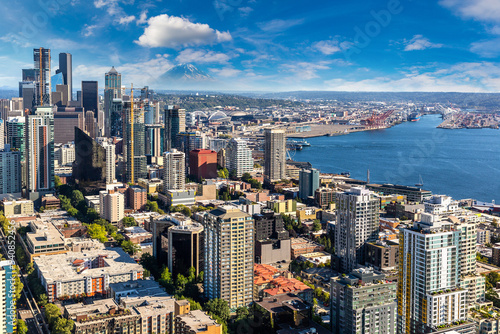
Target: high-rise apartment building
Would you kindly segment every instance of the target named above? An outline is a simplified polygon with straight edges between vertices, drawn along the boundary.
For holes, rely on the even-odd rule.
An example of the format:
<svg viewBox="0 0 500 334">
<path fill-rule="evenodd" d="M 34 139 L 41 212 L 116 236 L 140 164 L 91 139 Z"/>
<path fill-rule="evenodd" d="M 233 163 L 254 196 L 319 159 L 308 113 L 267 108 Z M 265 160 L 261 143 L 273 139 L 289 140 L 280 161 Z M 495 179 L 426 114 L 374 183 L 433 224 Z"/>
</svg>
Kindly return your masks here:
<svg viewBox="0 0 500 334">
<path fill-rule="evenodd" d="M 116 147 L 112 140 L 104 137 L 99 137 L 95 140 L 104 148 L 106 156 L 105 160 L 106 162 L 105 178 L 107 184 L 113 183 L 116 178 L 116 162 L 115 164 L 116 156 L 115 151 Z"/>
<path fill-rule="evenodd" d="M 164 194 L 167 190 L 185 190 L 185 153 L 173 149 L 169 152 L 165 152 L 163 156 L 164 167 L 163 180 L 163 190 Z"/>
<path fill-rule="evenodd" d="M 264 146 L 264 176 L 266 181 L 271 182 L 283 179 L 286 177 L 286 139 L 285 130 L 273 129 L 265 129 Z"/>
<path fill-rule="evenodd" d="M 51 53 L 50 49 L 40 48 L 35 48 L 33 54 L 34 58 L 35 80 L 35 89 L 34 106 L 46 106 L 51 104 Z"/>
<path fill-rule="evenodd" d="M 55 72 L 58 73 L 62 73 L 63 81 L 63 85 L 65 86 L 67 97 L 67 101 L 72 101 L 72 55 L 69 53 L 60 53 L 59 56 L 59 69 Z"/>
<path fill-rule="evenodd" d="M 2 119 L 0 119 L 0 149 L 1 151 L 4 147 L 5 143 L 5 121 Z"/>
<path fill-rule="evenodd" d="M 317 189 L 319 189 L 320 184 L 319 177 L 319 170 L 312 168 L 310 169 L 304 169 L 300 170 L 299 175 L 299 198 L 306 199 L 311 196 L 314 196 Z"/>
<path fill-rule="evenodd" d="M 204 255 L 204 292 L 207 299 L 220 298 L 226 300 L 232 310 L 242 306 L 246 306 L 253 301 L 253 276 L 254 254 L 254 222 L 251 216 L 235 207 L 231 206 L 221 206 L 204 215 L 205 240 Z"/>
<path fill-rule="evenodd" d="M 189 152 L 189 163 L 190 167 L 189 170 L 191 175 L 195 176 L 198 180 L 205 179 L 217 178 L 217 152 L 209 150 L 201 149 L 196 149 Z"/>
<path fill-rule="evenodd" d="M 354 187 L 336 195 L 337 215 L 337 220 L 335 230 L 335 251 L 340 260 L 340 271 L 344 273 L 348 273 L 355 269 L 357 263 L 364 264 L 365 242 L 373 242 L 378 239 L 379 223 L 379 199 L 370 191 L 366 189 L 358 187 Z"/>
<path fill-rule="evenodd" d="M 41 196 L 52 191 L 54 187 L 54 116 L 53 107 L 37 107 L 34 114 L 27 116 L 26 125 L 26 173 L 27 187 L 26 192 L 27 198 L 34 201 L 35 205 L 39 205 Z"/>
<path fill-rule="evenodd" d="M 185 132 L 186 128 L 186 117 L 185 110 L 181 109 L 177 106 L 167 106 L 165 109 L 165 115 L 164 119 L 165 123 L 165 141 L 164 150 L 169 151 L 173 148 L 178 148 L 177 138 L 179 133 Z"/>
<path fill-rule="evenodd" d="M 4 149 L 0 150 L 0 194 L 16 194 L 20 195 L 22 190 L 21 158 L 21 152 L 11 151 L 10 149 L 10 145 L 6 143 Z"/>
<path fill-rule="evenodd" d="M 6 131 L 6 143 L 10 145 L 11 149 L 21 152 L 21 161 L 24 162 L 25 152 L 26 146 L 25 129 L 26 117 L 9 117 L 5 125 Z"/>
<path fill-rule="evenodd" d="M 226 158 L 226 167 L 230 173 L 235 173 L 237 177 L 241 177 L 245 173 L 249 173 L 253 171 L 254 162 L 251 149 L 247 147 L 247 143 L 244 139 L 234 138 L 229 141 L 225 150 Z"/>
<path fill-rule="evenodd" d="M 115 190 L 110 190 L 106 191 L 99 191 L 100 205 L 100 217 L 107 220 L 112 224 L 116 224 L 121 221 L 124 217 L 125 203 L 125 195 Z"/>
<path fill-rule="evenodd" d="M 94 117 L 96 117 L 99 110 L 98 81 L 82 81 L 81 86 L 81 104 L 85 111 L 85 112 L 90 111 L 94 111 Z"/>
<path fill-rule="evenodd" d="M 376 273 L 372 269 L 365 268 L 353 270 L 349 275 L 342 276 L 331 279 L 331 319 L 332 329 L 335 334 L 370 334 L 374 333 L 385 334 L 396 334 L 397 307 L 396 298 L 396 282 L 390 282 L 385 280 L 385 275 Z"/>
<path fill-rule="evenodd" d="M 163 147 L 164 143 L 164 139 L 165 133 L 163 125 L 159 124 L 145 125 L 146 149 L 145 153 L 148 159 L 149 164 L 159 164 L 159 159 L 162 155 L 164 151 Z"/>
<path fill-rule="evenodd" d="M 17 316 L 16 311 L 16 302 L 12 293 L 14 289 L 13 285 L 14 283 L 14 263 L 9 260 L 0 261 L 0 334 L 6 334 L 15 333 L 16 331 Z"/>
<path fill-rule="evenodd" d="M 413 227 L 401 230 L 399 239 L 400 251 L 398 286 L 398 333 L 424 333 L 433 332 L 454 323 L 465 322 L 468 310 L 467 299 L 467 290 L 459 288 L 460 272 L 460 247 L 461 231 L 448 222 L 435 222 L 431 219 L 424 222 L 415 223 Z"/>
</svg>

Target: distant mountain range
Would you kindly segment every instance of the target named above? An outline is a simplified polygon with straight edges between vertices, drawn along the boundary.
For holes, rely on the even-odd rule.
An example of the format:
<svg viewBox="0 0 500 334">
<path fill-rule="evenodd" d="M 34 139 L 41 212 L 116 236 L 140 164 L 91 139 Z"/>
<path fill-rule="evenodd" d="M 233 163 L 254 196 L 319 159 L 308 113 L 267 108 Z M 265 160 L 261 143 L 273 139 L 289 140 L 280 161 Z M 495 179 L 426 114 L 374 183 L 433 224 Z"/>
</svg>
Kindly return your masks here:
<svg viewBox="0 0 500 334">
<path fill-rule="evenodd" d="M 213 79 L 211 76 L 199 69 L 195 66 L 191 64 L 181 64 L 173 67 L 166 72 L 160 76 L 160 81 L 169 80 L 194 81 L 212 81 Z"/>
</svg>

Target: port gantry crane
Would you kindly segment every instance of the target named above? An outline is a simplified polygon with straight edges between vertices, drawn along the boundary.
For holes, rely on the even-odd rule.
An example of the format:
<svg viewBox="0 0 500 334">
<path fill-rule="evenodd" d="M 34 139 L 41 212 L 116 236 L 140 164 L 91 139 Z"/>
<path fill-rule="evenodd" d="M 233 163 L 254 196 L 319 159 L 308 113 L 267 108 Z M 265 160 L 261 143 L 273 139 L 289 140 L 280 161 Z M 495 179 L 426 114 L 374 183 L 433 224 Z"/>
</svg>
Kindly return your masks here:
<svg viewBox="0 0 500 334">
<path fill-rule="evenodd" d="M 382 127 L 386 124 L 386 120 L 394 113 L 394 110 L 389 110 L 381 114 L 375 114 L 373 111 L 371 116 L 369 119 L 365 120 L 366 123 L 369 128 L 378 128 Z"/>
</svg>

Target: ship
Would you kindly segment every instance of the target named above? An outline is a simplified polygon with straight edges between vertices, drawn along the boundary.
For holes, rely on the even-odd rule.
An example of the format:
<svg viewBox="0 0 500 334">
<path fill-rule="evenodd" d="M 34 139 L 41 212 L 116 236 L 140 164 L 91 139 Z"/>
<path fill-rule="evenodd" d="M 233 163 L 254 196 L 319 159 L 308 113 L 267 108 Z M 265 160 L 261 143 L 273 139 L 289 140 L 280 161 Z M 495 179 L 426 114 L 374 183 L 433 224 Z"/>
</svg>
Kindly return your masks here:
<svg viewBox="0 0 500 334">
<path fill-rule="evenodd" d="M 312 145 L 305 140 L 289 140 L 288 139 L 287 144 L 294 145 L 301 145 L 303 147 L 308 147 Z"/>
<path fill-rule="evenodd" d="M 300 144 L 287 142 L 286 144 L 286 148 L 290 150 L 293 150 L 298 151 L 302 150 L 303 146 Z"/>
<path fill-rule="evenodd" d="M 412 113 L 409 117 L 409 119 L 411 122 L 415 122 L 420 120 L 421 116 L 418 112 L 416 112 Z"/>
</svg>

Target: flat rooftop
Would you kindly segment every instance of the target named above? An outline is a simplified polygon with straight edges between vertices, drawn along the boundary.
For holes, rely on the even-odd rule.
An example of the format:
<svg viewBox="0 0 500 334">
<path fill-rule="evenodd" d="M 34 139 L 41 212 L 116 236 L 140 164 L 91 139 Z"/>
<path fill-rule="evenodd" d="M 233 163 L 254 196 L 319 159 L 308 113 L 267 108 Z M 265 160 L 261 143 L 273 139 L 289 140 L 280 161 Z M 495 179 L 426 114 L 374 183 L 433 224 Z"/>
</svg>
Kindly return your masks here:
<svg viewBox="0 0 500 334">
<path fill-rule="evenodd" d="M 87 250 L 80 252 L 69 252 L 64 254 L 50 255 L 41 255 L 34 260 L 36 266 L 49 284 L 57 281 L 66 282 L 83 279 L 86 277 L 99 277 L 103 275 L 113 275 L 130 273 L 131 271 L 143 272 L 143 267 L 135 262 L 131 257 L 120 248 L 106 248 L 102 250 Z M 103 266 L 99 267 L 97 263 L 100 256 L 103 260 Z"/>
<path fill-rule="evenodd" d="M 126 298 L 153 296 L 169 296 L 165 291 L 156 281 L 152 280 L 136 280 L 132 281 L 128 281 L 109 284 L 110 289 L 116 294 L 123 295 L 124 293 Z"/>
<path fill-rule="evenodd" d="M 190 312 L 190 313 L 178 316 L 186 325 L 190 327 L 190 329 L 196 332 L 206 332 L 208 326 L 221 326 L 218 323 L 204 312 L 200 310 L 194 310 Z"/>
<path fill-rule="evenodd" d="M 256 303 L 268 311 L 272 313 L 276 313 L 285 312 L 287 307 L 295 311 L 303 311 L 311 308 L 309 305 L 305 304 L 303 300 L 294 294 L 290 293 L 281 294 L 269 297 L 263 298 L 263 300 Z"/>
</svg>

